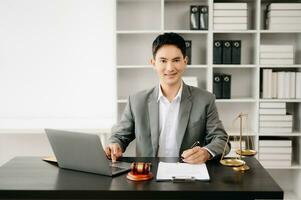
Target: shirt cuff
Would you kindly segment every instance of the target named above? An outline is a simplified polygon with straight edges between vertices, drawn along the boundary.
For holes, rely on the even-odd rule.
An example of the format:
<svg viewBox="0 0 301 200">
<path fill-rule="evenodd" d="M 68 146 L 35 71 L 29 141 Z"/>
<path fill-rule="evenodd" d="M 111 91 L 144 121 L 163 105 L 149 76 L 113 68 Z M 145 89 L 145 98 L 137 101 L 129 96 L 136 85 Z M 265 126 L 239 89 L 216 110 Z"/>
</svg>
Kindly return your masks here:
<svg viewBox="0 0 301 200">
<path fill-rule="evenodd" d="M 215 157 L 215 155 L 212 151 L 205 147 L 202 147 L 205 149 L 210 153 L 211 157 L 209 160 Z"/>
</svg>

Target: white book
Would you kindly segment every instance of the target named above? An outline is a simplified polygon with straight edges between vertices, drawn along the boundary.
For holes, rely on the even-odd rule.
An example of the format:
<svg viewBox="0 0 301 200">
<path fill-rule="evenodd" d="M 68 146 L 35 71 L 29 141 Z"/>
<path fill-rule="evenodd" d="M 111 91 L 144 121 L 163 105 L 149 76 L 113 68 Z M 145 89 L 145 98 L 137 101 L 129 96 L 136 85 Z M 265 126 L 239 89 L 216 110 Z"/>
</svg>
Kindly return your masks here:
<svg viewBox="0 0 301 200">
<path fill-rule="evenodd" d="M 292 140 L 259 140 L 259 147 L 291 147 L 292 145 Z"/>
<path fill-rule="evenodd" d="M 296 97 L 295 94 L 296 78 L 296 73 L 294 72 L 289 72 L 289 77 L 290 75 L 289 80 L 290 81 L 289 88 L 289 98 L 293 98 L 294 99 Z"/>
<path fill-rule="evenodd" d="M 275 64 L 279 65 L 284 64 L 282 65 L 290 64 L 290 65 L 294 64 L 294 59 L 288 58 L 290 59 L 283 59 L 285 58 L 277 59 L 273 59 L 261 58 L 260 60 L 260 64 L 264 65 Z"/>
<path fill-rule="evenodd" d="M 239 23 L 243 24 L 247 24 L 247 17 L 213 17 L 213 23 L 216 24 L 229 24 L 227 23 L 234 24 Z"/>
<path fill-rule="evenodd" d="M 261 128 L 260 126 L 259 132 L 265 134 L 281 134 L 292 133 L 292 127 L 283 127 L 271 128 L 265 127 L 267 128 Z"/>
<path fill-rule="evenodd" d="M 213 13 L 214 18 L 215 16 L 220 17 L 236 17 L 238 16 L 243 17 L 247 17 L 247 10 L 214 10 Z"/>
<path fill-rule="evenodd" d="M 299 99 L 301 98 L 301 72 L 296 72 L 296 78 L 295 93 L 295 97 Z"/>
<path fill-rule="evenodd" d="M 192 77 L 184 76 L 186 77 L 182 77 L 182 81 L 183 80 L 185 84 L 196 87 L 198 87 L 198 81 L 197 77 L 190 76 Z"/>
<path fill-rule="evenodd" d="M 272 98 L 277 98 L 277 94 L 278 90 L 277 86 L 278 86 L 277 82 L 278 78 L 277 75 L 278 77 L 278 73 L 276 72 L 272 72 Z"/>
<path fill-rule="evenodd" d="M 223 10 L 228 9 L 232 10 L 241 9 L 246 10 L 247 8 L 247 3 L 214 3 L 213 8 L 215 10 Z"/>
<path fill-rule="evenodd" d="M 291 121 L 293 120 L 293 116 L 291 115 L 260 115 L 259 118 L 260 121 Z"/>
<path fill-rule="evenodd" d="M 292 153 L 292 147 L 260 147 L 259 150 L 260 153 L 278 153 L 285 154 Z"/>
<path fill-rule="evenodd" d="M 283 97 L 287 99 L 290 98 L 290 72 L 285 72 L 285 80 L 284 84 L 285 92 L 284 94 L 286 95 Z"/>
<path fill-rule="evenodd" d="M 294 46 L 292 45 L 260 45 L 260 50 L 261 54 L 263 52 L 279 52 L 290 53 L 294 53 Z"/>
<path fill-rule="evenodd" d="M 291 160 L 259 160 L 261 164 L 265 167 L 290 167 L 291 165 Z"/>
<path fill-rule="evenodd" d="M 271 10 L 267 13 L 267 17 L 271 18 L 272 17 L 291 17 L 289 16 L 296 17 L 301 17 L 301 11 L 299 10 Z"/>
<path fill-rule="evenodd" d="M 294 53 L 292 52 L 287 52 L 289 53 L 285 52 L 261 52 L 260 54 L 260 58 L 275 58 L 273 59 L 277 58 L 275 59 L 284 58 L 292 58 L 293 60 L 294 56 Z"/>
<path fill-rule="evenodd" d="M 281 114 L 285 115 L 286 113 L 286 109 L 284 108 L 273 108 L 269 109 L 261 108 L 259 109 L 259 113 L 260 115 L 271 114 L 276 114 L 280 115 Z"/>
<path fill-rule="evenodd" d="M 286 103 L 284 102 L 260 102 L 259 107 L 262 108 L 285 108 L 286 110 Z"/>
<path fill-rule="evenodd" d="M 278 89 L 277 94 L 277 98 L 281 99 L 285 98 L 285 89 L 287 89 L 283 86 L 285 86 L 285 72 L 278 72 L 277 77 L 277 87 Z"/>
<path fill-rule="evenodd" d="M 239 23 L 235 24 L 224 24 L 226 23 L 222 24 L 222 23 L 220 24 L 216 24 L 216 23 L 213 26 L 215 31 L 216 30 L 247 30 L 247 25 L 246 23 L 238 24 Z"/>
<path fill-rule="evenodd" d="M 272 85 L 271 87 L 272 81 L 272 69 L 263 69 L 263 94 L 262 98 L 272 98 Z"/>
<path fill-rule="evenodd" d="M 300 10 L 301 8 L 301 3 L 272 3 L 268 5 L 268 9 L 271 10 Z"/>
<path fill-rule="evenodd" d="M 274 128 L 279 127 L 293 127 L 293 125 L 292 121 L 260 121 L 259 124 L 259 126 L 264 128 L 265 127 L 276 127 Z"/>
<path fill-rule="evenodd" d="M 301 26 L 300 26 L 301 24 L 300 23 L 294 24 L 275 24 L 269 23 L 267 27 L 270 30 L 288 30 L 295 31 L 293 30 L 297 31 L 301 30 Z"/>
<path fill-rule="evenodd" d="M 267 24 L 271 23 L 272 24 L 301 24 L 301 17 L 270 17 L 272 18 L 267 18 Z"/>
<path fill-rule="evenodd" d="M 280 154 L 264 153 L 260 153 L 259 156 L 259 160 L 290 160 L 290 162 L 292 158 L 292 154 Z"/>
</svg>

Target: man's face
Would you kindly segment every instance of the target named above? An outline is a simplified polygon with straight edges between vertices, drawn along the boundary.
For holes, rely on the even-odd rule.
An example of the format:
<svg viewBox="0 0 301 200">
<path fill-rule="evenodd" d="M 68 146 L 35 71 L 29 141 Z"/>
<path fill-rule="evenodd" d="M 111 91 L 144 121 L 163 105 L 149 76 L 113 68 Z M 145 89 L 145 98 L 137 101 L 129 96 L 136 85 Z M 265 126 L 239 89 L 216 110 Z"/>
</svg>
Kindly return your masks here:
<svg viewBox="0 0 301 200">
<path fill-rule="evenodd" d="M 187 60 L 187 58 L 184 58 L 182 53 L 180 49 L 173 45 L 165 45 L 158 49 L 154 60 L 154 57 L 151 61 L 151 63 L 159 76 L 161 84 L 165 84 L 169 86 L 173 86 L 181 81 L 182 74 L 183 74 L 186 68 Z"/>
</svg>

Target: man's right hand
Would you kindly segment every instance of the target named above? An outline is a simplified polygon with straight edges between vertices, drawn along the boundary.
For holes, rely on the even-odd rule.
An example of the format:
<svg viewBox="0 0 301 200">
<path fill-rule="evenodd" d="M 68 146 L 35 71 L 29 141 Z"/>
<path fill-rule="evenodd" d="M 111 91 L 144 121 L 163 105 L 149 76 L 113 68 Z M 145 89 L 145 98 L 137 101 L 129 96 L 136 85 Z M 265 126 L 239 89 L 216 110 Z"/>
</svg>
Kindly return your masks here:
<svg viewBox="0 0 301 200">
<path fill-rule="evenodd" d="M 122 156 L 122 149 L 118 143 L 113 143 L 109 144 L 107 147 L 106 145 L 105 152 L 107 157 L 113 161 L 111 162 L 116 162 L 116 160 Z"/>
</svg>

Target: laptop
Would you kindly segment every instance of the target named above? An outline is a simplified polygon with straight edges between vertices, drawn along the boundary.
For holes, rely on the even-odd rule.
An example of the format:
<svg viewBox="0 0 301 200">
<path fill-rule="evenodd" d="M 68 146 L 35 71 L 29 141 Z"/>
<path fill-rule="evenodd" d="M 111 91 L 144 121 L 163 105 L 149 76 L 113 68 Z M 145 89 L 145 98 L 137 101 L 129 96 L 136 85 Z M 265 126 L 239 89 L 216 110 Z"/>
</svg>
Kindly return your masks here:
<svg viewBox="0 0 301 200">
<path fill-rule="evenodd" d="M 59 167 L 67 169 L 78 170 L 78 171 L 87 172 L 110 176 L 113 176 L 130 171 L 130 163 L 124 162 L 119 162 L 113 163 L 107 158 L 102 146 L 99 136 L 96 134 L 84 133 L 51 129 L 45 129 L 48 138 L 56 158 Z"/>
</svg>

